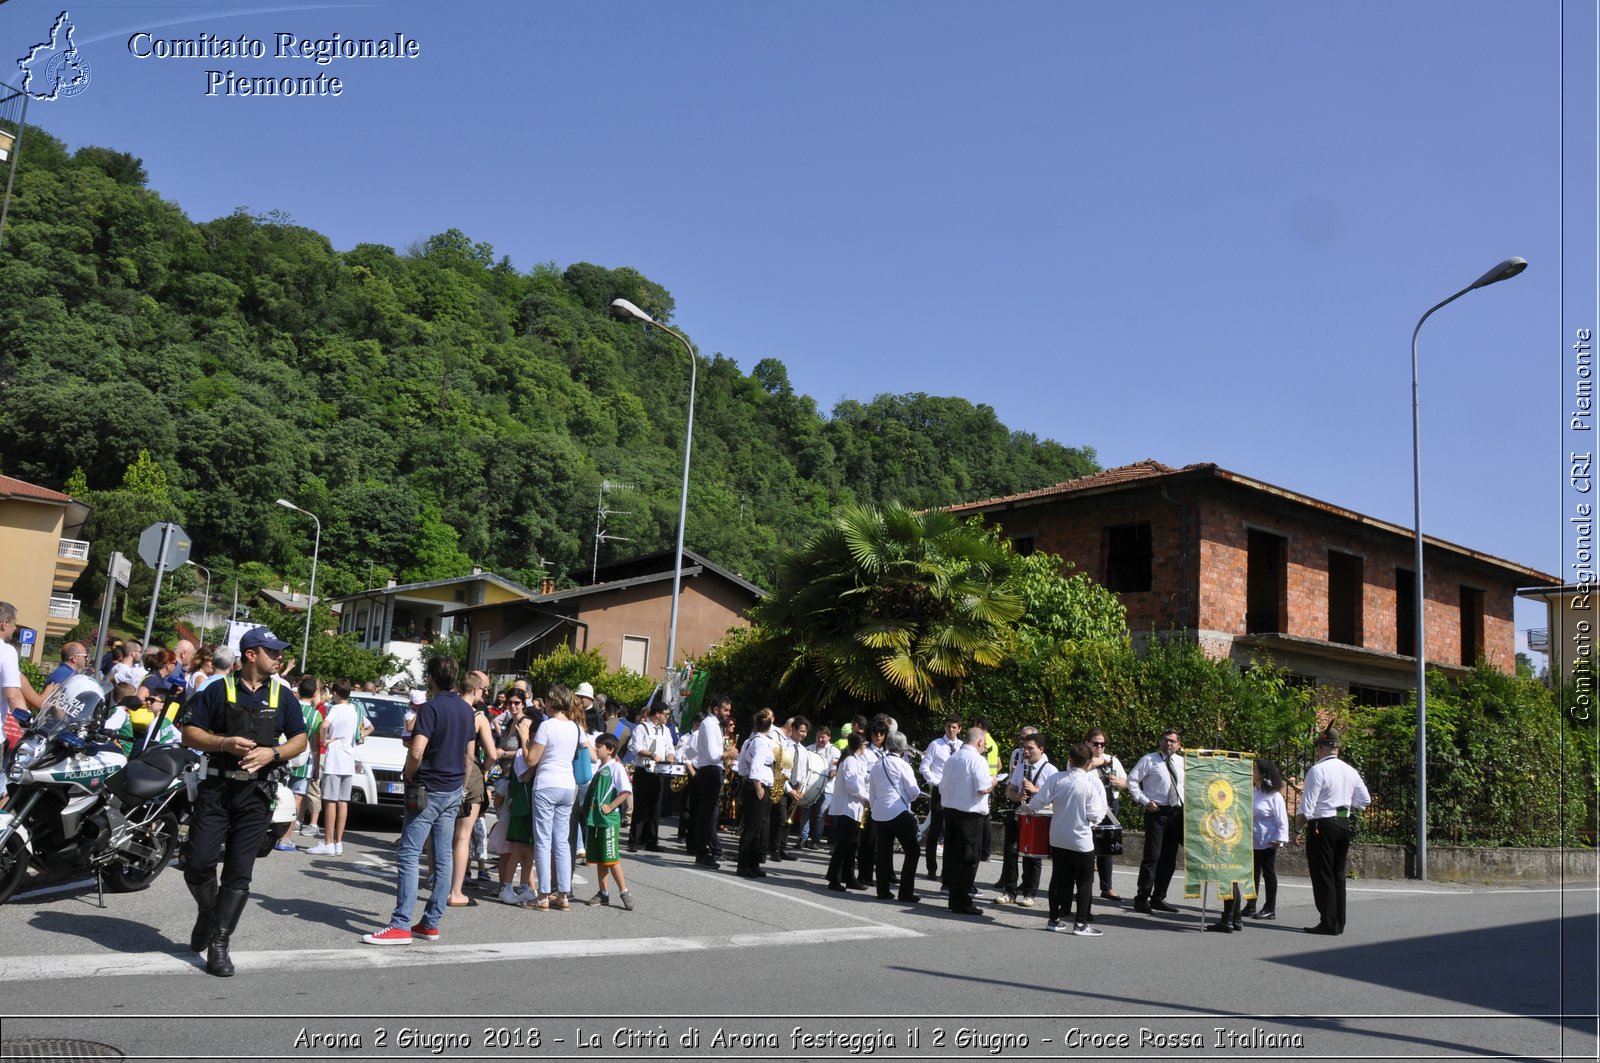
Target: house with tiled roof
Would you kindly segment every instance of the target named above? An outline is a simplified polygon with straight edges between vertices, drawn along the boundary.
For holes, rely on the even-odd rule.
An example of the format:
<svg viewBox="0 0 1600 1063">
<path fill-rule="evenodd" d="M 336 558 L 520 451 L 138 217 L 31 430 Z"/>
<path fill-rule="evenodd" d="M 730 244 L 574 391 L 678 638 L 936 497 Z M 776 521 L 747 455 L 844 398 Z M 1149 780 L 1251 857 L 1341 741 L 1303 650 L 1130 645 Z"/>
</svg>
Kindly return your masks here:
<svg viewBox="0 0 1600 1063">
<path fill-rule="evenodd" d="M 1350 692 L 1358 702 L 1374 704 L 1403 700 L 1414 685 L 1416 584 L 1412 530 L 1206 463 L 1175 467 L 1147 459 L 1033 491 L 950 506 L 956 514 L 975 514 L 1000 527 L 1020 552 L 1049 551 L 1120 596 L 1136 640 L 1154 633 L 1183 632 L 1217 655 L 1244 663 L 1266 655 L 1303 681 Z M 1431 666 L 1460 672 L 1482 658 L 1508 674 L 1516 668 L 1513 604 L 1519 588 L 1560 585 L 1555 576 L 1427 535 L 1424 546 L 1427 657 Z"/>
<path fill-rule="evenodd" d="M 8 476 L 0 475 L 0 599 L 16 605 L 21 639 L 20 654 L 37 664 L 43 661 L 44 639 L 61 637 L 78 624 L 82 606 L 69 592 L 88 563 L 89 543 L 76 538 L 89 513 L 89 507 L 70 495 Z"/>
</svg>

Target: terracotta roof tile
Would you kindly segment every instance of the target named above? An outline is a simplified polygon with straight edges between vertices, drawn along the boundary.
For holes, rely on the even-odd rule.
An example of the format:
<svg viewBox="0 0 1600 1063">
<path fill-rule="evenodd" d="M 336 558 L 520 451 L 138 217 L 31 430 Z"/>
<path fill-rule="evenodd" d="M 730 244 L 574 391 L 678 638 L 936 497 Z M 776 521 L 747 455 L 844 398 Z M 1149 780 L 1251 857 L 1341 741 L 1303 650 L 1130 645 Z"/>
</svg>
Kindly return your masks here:
<svg viewBox="0 0 1600 1063">
<path fill-rule="evenodd" d="M 946 508 L 951 512 L 963 512 L 1022 500 L 1050 498 L 1078 493 L 1134 481 L 1159 477 L 1205 467 L 1201 465 L 1190 465 L 1178 470 L 1150 458 L 1130 464 L 1098 472 L 1050 486 L 1016 494 L 954 505 Z"/>
<path fill-rule="evenodd" d="M 10 476 L 0 475 L 0 497 L 9 497 L 59 503 L 67 503 L 72 501 L 71 496 L 30 483 Z"/>
</svg>

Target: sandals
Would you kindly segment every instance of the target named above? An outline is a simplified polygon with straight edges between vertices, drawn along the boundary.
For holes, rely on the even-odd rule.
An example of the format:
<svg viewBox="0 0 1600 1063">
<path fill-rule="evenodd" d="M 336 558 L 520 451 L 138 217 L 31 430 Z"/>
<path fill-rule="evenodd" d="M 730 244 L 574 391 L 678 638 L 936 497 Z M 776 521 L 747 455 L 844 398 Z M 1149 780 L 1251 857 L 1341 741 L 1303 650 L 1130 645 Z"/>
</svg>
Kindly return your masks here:
<svg viewBox="0 0 1600 1063">
<path fill-rule="evenodd" d="M 554 894 L 548 905 L 549 907 L 559 911 L 569 911 L 570 905 L 568 898 L 565 894 Z"/>
</svg>

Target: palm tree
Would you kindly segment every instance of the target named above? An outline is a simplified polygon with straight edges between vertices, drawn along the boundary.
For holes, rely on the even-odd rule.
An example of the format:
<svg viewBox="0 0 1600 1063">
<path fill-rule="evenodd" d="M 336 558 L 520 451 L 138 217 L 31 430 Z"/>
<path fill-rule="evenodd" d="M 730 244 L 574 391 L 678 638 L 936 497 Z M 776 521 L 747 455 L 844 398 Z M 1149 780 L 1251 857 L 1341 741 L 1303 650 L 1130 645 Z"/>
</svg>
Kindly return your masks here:
<svg viewBox="0 0 1600 1063">
<path fill-rule="evenodd" d="M 996 666 L 1005 658 L 1025 603 L 1012 585 L 1013 551 L 994 536 L 941 510 L 918 514 L 895 503 L 882 509 L 856 504 L 838 510 L 828 526 L 782 562 L 778 591 L 760 608 L 760 622 L 792 649 L 784 680 L 806 704 L 820 709 L 840 696 L 871 704 L 904 701 L 938 712 L 945 697 L 977 666 Z"/>
</svg>

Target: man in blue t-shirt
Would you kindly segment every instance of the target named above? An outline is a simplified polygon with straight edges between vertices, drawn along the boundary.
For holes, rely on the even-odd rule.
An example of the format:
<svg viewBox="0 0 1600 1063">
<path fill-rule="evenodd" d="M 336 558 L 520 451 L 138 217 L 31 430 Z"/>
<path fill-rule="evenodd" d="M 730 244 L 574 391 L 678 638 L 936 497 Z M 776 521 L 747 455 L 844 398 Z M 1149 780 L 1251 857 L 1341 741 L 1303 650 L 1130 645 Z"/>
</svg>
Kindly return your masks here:
<svg viewBox="0 0 1600 1063">
<path fill-rule="evenodd" d="M 455 820 L 462 804 L 468 748 L 474 736 L 473 709 L 456 690 L 460 664 L 453 657 L 439 656 L 429 661 L 426 669 L 430 698 L 418 707 L 403 775 L 408 785 L 406 817 L 397 853 L 398 872 L 397 902 L 386 929 L 362 936 L 365 943 L 380 945 L 408 945 L 415 938 L 435 942 L 440 939 L 439 926 L 448 897 L 453 867 L 453 836 Z M 421 920 L 414 925 L 410 922 L 417 897 L 417 871 L 422 845 L 431 836 L 433 849 L 433 875 L 430 898 Z M 413 790 L 419 786 L 426 792 L 420 803 L 413 801 Z"/>
</svg>

